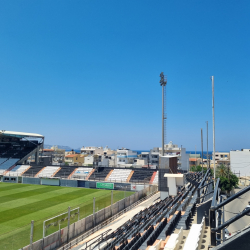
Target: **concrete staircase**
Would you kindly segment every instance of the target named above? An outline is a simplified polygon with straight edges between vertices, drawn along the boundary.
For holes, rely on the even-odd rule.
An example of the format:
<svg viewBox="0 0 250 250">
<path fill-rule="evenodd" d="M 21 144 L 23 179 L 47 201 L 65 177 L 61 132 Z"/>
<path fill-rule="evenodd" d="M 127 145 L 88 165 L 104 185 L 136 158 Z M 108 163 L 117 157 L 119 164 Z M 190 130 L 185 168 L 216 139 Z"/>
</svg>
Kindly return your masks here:
<svg viewBox="0 0 250 250">
<path fill-rule="evenodd" d="M 105 179 L 105 181 L 109 181 L 108 180 L 113 171 L 113 168 L 108 174 Z"/>
<path fill-rule="evenodd" d="M 77 169 L 76 167 L 73 172 L 69 175 L 67 179 L 70 179 L 73 174 L 74 174 Z"/>
<path fill-rule="evenodd" d="M 134 170 L 132 170 L 127 179 L 126 182 L 129 182 L 134 172 Z"/>
<path fill-rule="evenodd" d="M 87 175 L 86 180 L 88 180 L 93 173 L 94 173 L 95 169 L 92 169 L 88 176 Z"/>
<path fill-rule="evenodd" d="M 42 168 L 35 176 L 36 177 L 38 177 L 39 173 L 41 173 L 46 167 Z"/>
<path fill-rule="evenodd" d="M 56 172 L 55 170 L 55 173 L 52 175 L 50 176 L 53 177 L 57 174 L 58 171 L 59 172 L 61 168 L 60 166 Z"/>
<path fill-rule="evenodd" d="M 150 180 L 149 184 L 152 184 L 155 178 L 157 172 L 155 171 L 152 176 Z"/>
<path fill-rule="evenodd" d="M 32 167 L 30 166 L 19 175 L 21 176 L 28 170 Z"/>
<path fill-rule="evenodd" d="M 3 173 L 3 175 L 5 175 L 14 168 L 15 168 L 16 165 L 14 165 L 12 166 Z"/>
</svg>

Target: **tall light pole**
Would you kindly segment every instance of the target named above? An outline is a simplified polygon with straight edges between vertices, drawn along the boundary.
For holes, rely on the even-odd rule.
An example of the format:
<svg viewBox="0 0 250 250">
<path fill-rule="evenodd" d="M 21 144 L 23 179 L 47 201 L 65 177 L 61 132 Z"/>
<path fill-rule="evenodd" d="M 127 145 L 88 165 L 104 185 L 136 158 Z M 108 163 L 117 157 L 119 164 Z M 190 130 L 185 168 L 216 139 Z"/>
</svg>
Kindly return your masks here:
<svg viewBox="0 0 250 250">
<path fill-rule="evenodd" d="M 203 176 L 203 132 L 201 127 L 201 142 L 202 156 L 202 178 Z"/>
<path fill-rule="evenodd" d="M 208 168 L 208 121 L 206 121 L 207 127 L 207 170 Z"/>
<path fill-rule="evenodd" d="M 160 77 L 160 84 L 162 87 L 162 156 L 164 156 L 164 149 L 165 133 L 165 121 L 166 117 L 165 112 L 166 93 L 165 89 L 167 82 L 166 78 L 163 73 L 164 72 L 161 72 Z"/>
<path fill-rule="evenodd" d="M 212 107 L 213 123 L 213 157 L 214 173 L 214 188 L 215 186 L 216 181 L 215 178 L 215 174 L 216 170 L 215 163 L 215 124 L 214 109 L 214 76 L 211 76 L 212 84 Z"/>
</svg>

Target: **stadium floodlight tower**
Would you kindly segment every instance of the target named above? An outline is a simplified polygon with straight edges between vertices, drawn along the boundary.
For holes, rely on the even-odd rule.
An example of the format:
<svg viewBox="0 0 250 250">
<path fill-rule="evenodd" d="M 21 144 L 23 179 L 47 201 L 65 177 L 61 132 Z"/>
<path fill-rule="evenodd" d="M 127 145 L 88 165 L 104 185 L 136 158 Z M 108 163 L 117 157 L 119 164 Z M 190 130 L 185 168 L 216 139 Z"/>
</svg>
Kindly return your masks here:
<svg viewBox="0 0 250 250">
<path fill-rule="evenodd" d="M 162 87 L 162 156 L 164 156 L 164 146 L 166 139 L 166 118 L 167 120 L 166 111 L 166 92 L 167 78 L 165 77 L 163 72 L 161 72 L 160 77 L 160 84 Z"/>
</svg>

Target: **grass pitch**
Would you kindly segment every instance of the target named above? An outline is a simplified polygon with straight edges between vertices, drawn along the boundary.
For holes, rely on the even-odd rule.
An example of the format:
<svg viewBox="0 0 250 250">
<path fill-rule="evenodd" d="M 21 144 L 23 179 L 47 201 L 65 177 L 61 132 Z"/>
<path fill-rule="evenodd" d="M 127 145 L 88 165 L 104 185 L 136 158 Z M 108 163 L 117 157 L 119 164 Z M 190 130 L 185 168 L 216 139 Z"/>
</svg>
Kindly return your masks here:
<svg viewBox="0 0 250 250">
<path fill-rule="evenodd" d="M 111 204 L 111 190 L 105 190 L 67 187 L 47 186 L 38 185 L 20 184 L 0 183 L 0 249 L 11 249 L 15 250 L 29 244 L 30 224 L 31 220 L 35 220 L 34 233 L 34 242 L 42 237 L 42 224 L 44 220 L 66 212 L 69 206 L 72 208 L 80 207 L 80 219 L 81 219 L 93 213 L 93 197 L 96 197 L 96 211 L 101 209 Z M 124 198 L 125 195 L 128 196 L 132 194 L 132 192 L 114 191 L 114 202 Z M 48 230 L 47 234 L 53 233 L 60 228 L 53 227 Z M 68 224 L 65 221 L 65 225 L 60 225 L 62 229 L 64 227 Z M 77 221 L 77 215 L 71 222 Z"/>
</svg>

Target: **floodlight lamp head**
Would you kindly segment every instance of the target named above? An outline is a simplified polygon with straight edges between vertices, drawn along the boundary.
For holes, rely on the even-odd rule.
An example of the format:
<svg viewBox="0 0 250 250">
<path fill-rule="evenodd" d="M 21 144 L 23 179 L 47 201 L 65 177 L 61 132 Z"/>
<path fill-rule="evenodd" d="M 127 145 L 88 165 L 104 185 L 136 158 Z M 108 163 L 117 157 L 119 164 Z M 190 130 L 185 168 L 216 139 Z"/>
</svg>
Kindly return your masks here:
<svg viewBox="0 0 250 250">
<path fill-rule="evenodd" d="M 167 82 L 166 78 L 163 73 L 164 72 L 161 72 L 160 77 L 161 78 L 160 81 L 159 81 L 161 86 L 165 86 Z"/>
</svg>

